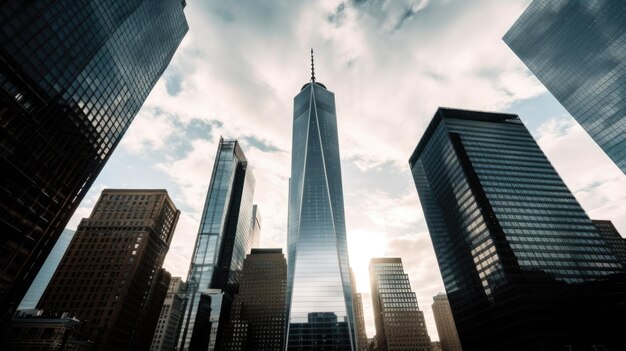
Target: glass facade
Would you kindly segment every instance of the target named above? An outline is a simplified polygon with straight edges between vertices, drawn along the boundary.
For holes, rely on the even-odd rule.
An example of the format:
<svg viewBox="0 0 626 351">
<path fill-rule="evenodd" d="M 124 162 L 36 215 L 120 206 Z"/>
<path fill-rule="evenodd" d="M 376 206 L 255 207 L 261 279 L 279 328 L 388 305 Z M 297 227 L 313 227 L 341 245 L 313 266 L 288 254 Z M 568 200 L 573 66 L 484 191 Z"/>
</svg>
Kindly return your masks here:
<svg viewBox="0 0 626 351">
<path fill-rule="evenodd" d="M 376 330 L 375 343 L 378 351 L 399 351 L 403 350 L 430 351 L 432 346 L 427 330 L 423 313 L 419 308 L 415 293 L 411 289 L 409 278 L 405 272 L 400 258 L 373 258 L 370 262 L 369 271 Z"/>
<path fill-rule="evenodd" d="M 327 348 L 335 350 L 355 350 L 354 317 L 347 246 L 340 161 L 334 94 L 321 84 L 313 81 L 304 86 L 294 100 L 292 159 L 289 195 L 288 246 L 288 315 L 287 350 L 307 350 Z"/>
<path fill-rule="evenodd" d="M 506 43 L 578 122 L 625 174 L 626 172 L 626 88 L 626 6 L 626 2 L 617 0 L 591 0 L 587 1 L 549 0 L 534 0 L 503 38 Z"/>
<path fill-rule="evenodd" d="M 46 288 L 63 257 L 75 233 L 73 230 L 65 229 L 56 243 L 54 247 L 46 259 L 44 264 L 31 285 L 19 306 L 18 309 L 35 309 Z"/>
<path fill-rule="evenodd" d="M 0 249 L 0 320 L 10 316 L 20 301 L 75 210 L 118 143 L 171 59 L 188 28 L 183 11 L 184 0 L 101 0 L 51 0 L 33 1 L 7 0 L 0 2 L 0 170 Z"/>
<path fill-rule="evenodd" d="M 596 228 L 602 237 L 607 241 L 612 252 L 626 265 L 626 238 L 623 238 L 617 230 L 611 221 L 605 220 L 592 220 Z"/>
<path fill-rule="evenodd" d="M 596 342 L 611 345 L 624 325 L 618 321 L 612 303 L 624 298 L 623 267 L 520 120 L 516 115 L 458 110 L 439 108 L 410 159 L 410 164 L 461 340 L 464 349 L 518 349 L 533 350 L 543 347 L 558 349 L 566 344 L 588 346 Z M 590 308 L 581 311 L 581 303 Z M 596 301 L 592 308 L 589 301 Z"/>
<path fill-rule="evenodd" d="M 213 350 L 217 342 L 215 338 L 218 334 L 218 326 L 213 320 L 216 312 L 214 304 L 219 300 L 220 307 L 225 296 L 214 291 L 221 291 L 226 294 L 226 300 L 232 300 L 232 295 L 238 291 L 238 281 L 245 257 L 255 242 L 258 242 L 259 230 L 255 230 L 253 223 L 253 198 L 255 181 L 246 159 L 237 141 L 220 139 L 206 200 L 203 211 L 187 281 L 188 286 L 187 303 L 183 317 L 183 322 L 180 333 L 180 350 L 189 350 L 198 347 L 204 350 Z M 212 327 L 212 338 L 206 338 L 206 333 Z M 208 289 L 212 289 L 212 294 L 205 294 Z M 209 314 L 213 317 L 205 318 L 201 316 Z M 222 317 L 228 322 L 228 314 Z"/>
</svg>

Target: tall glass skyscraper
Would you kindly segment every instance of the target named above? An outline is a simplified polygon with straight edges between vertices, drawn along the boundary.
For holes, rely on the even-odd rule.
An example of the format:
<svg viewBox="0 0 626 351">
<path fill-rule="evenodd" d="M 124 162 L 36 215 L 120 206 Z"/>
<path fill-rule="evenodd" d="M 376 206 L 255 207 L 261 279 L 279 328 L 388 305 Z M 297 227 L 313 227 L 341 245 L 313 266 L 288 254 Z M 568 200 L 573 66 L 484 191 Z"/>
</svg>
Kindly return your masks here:
<svg viewBox="0 0 626 351">
<path fill-rule="evenodd" d="M 534 0 L 503 38 L 508 45 L 626 175 L 626 88 L 626 6 L 626 2 L 617 0 L 569 1 L 567 0 Z"/>
<path fill-rule="evenodd" d="M 322 84 L 316 82 L 313 74 L 310 82 L 304 85 L 294 100 L 291 176 L 289 185 L 288 258 L 288 287 L 287 291 L 288 311 L 287 350 L 331 349 L 336 350 L 355 350 L 354 317 L 346 235 L 340 161 L 334 94 Z"/>
<path fill-rule="evenodd" d="M 6 0 L 0 2 L 0 141 L 0 293 L 0 322 L 12 315 L 75 210 L 113 151 L 171 59 L 188 28 L 183 11 L 184 0 L 54 0 L 36 1 Z"/>
<path fill-rule="evenodd" d="M 245 257 L 250 251 L 253 243 L 258 242 L 258 232 L 253 224 L 259 221 L 253 220 L 253 198 L 255 181 L 246 159 L 237 141 L 220 139 L 219 145 L 192 258 L 187 280 L 188 287 L 187 294 L 188 299 L 183 318 L 179 341 L 180 345 L 179 350 L 213 350 L 216 345 L 220 345 L 220 324 L 228 323 L 228 315 L 221 312 L 230 310 L 229 305 L 233 296 L 238 290 L 238 281 Z"/>
<path fill-rule="evenodd" d="M 602 345 L 611 349 L 624 349 L 624 303 L 626 296 L 624 268 L 517 116 L 509 114 L 468 111 L 439 108 L 410 159 L 411 168 L 463 348 L 469 350 L 567 350 L 566 345 L 584 349 Z"/>
</svg>

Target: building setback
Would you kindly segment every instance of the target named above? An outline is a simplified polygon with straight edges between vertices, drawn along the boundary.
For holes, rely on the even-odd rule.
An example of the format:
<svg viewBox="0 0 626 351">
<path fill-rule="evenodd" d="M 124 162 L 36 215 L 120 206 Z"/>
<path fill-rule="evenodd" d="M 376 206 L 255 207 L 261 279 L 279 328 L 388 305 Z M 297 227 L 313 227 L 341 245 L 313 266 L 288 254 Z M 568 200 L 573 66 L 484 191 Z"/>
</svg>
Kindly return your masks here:
<svg viewBox="0 0 626 351">
<path fill-rule="evenodd" d="M 104 189 L 89 218 L 81 220 L 75 235 L 58 268 L 37 307 L 51 313 L 67 312 L 84 322 L 79 331 L 80 337 L 94 342 L 97 350 L 149 350 L 151 338 L 165 294 L 170 274 L 160 269 L 169 247 L 180 212 L 176 208 L 165 190 L 134 190 Z"/>
<path fill-rule="evenodd" d="M 173 277 L 170 282 L 166 297 L 161 308 L 150 351 L 170 351 L 175 349 L 177 339 L 184 305 L 186 285 L 180 277 Z"/>
<path fill-rule="evenodd" d="M 255 181 L 247 160 L 237 141 L 220 139 L 194 250 L 187 279 L 188 293 L 179 340 L 179 350 L 191 350 L 199 349 L 212 351 L 216 345 L 222 345 L 223 328 L 229 319 L 230 304 L 239 287 L 239 276 L 243 267 L 244 259 L 254 243 L 258 243 L 260 224 L 256 210 L 253 218 L 253 200 Z"/>
<path fill-rule="evenodd" d="M 376 330 L 376 350 L 381 351 L 407 350 L 422 351 L 431 351 L 432 345 L 425 323 L 423 312 L 419 310 L 418 304 L 415 294 L 411 289 L 408 275 L 404 272 L 401 258 L 373 258 L 370 262 L 369 268 L 372 297 Z"/>
<path fill-rule="evenodd" d="M 626 296 L 624 286 L 624 268 L 548 160 L 517 115 L 439 108 L 420 141 L 409 161 L 463 349 L 470 350 L 527 350 L 562 349 L 571 344 L 574 350 L 605 346 L 609 348 L 624 349 L 626 327 L 622 321 Z"/>
<path fill-rule="evenodd" d="M 253 248 L 251 253 L 246 257 L 240 281 L 239 293 L 234 298 L 224 350 L 283 350 L 285 341 L 286 319 L 286 292 L 287 264 L 281 249 L 257 249 Z"/>
<path fill-rule="evenodd" d="M 300 93 L 294 98 L 291 176 L 289 184 L 288 231 L 288 286 L 287 290 L 288 312 L 287 350 L 309 350 L 314 347 L 331 347 L 335 350 L 355 350 L 355 328 L 346 234 L 337 122 L 334 95 L 323 84 L 316 82 L 313 71 L 311 80 L 302 87 Z"/>
<path fill-rule="evenodd" d="M 432 308 L 439 337 L 440 341 L 440 349 L 443 351 L 462 351 L 462 349 L 453 316 L 447 296 L 443 292 L 433 297 L 433 301 Z"/>
<path fill-rule="evenodd" d="M 65 229 L 56 243 L 53 249 L 48 256 L 44 264 L 31 285 L 28 290 L 18 308 L 19 310 L 31 309 L 35 309 L 39 301 L 65 253 L 75 233 L 74 230 Z"/>
<path fill-rule="evenodd" d="M 0 152 L 0 275 L 0 322 L 9 320 L 49 254 L 67 223 L 117 145 L 146 98 L 168 64 L 188 28 L 183 11 L 184 0 L 105 0 L 101 1 L 69 0 L 35 1 L 6 0 L 0 3 Z"/>
<path fill-rule="evenodd" d="M 507 44 L 626 175 L 626 78 L 626 2 L 617 0 L 584 1 L 546 0 L 534 0 L 510 29 L 503 38 Z"/>
</svg>

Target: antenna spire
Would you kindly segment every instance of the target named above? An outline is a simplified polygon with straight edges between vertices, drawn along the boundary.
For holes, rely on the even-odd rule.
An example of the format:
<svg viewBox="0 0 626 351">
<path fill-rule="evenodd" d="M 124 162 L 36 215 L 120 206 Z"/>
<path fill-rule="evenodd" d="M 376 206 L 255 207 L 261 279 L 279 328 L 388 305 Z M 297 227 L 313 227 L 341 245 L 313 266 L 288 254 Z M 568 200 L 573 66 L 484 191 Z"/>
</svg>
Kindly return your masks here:
<svg viewBox="0 0 626 351">
<path fill-rule="evenodd" d="M 311 81 L 314 82 L 315 82 L 314 64 L 313 48 L 311 48 Z"/>
</svg>

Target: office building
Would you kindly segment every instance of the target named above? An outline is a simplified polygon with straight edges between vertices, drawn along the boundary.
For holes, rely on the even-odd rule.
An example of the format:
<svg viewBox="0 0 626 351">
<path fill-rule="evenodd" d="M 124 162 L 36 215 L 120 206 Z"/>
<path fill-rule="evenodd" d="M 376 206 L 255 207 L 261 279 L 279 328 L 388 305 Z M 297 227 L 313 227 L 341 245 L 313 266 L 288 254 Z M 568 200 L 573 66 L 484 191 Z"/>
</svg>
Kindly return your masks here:
<svg viewBox="0 0 626 351">
<path fill-rule="evenodd" d="M 410 350 L 421 351 L 431 351 L 432 345 L 427 330 L 423 313 L 419 308 L 415 293 L 411 289 L 409 278 L 405 272 L 400 258 L 373 258 L 370 262 L 369 268 L 373 307 L 376 330 L 376 346 L 378 351 Z"/>
<path fill-rule="evenodd" d="M 229 319 L 228 313 L 233 296 L 238 292 L 239 278 L 245 257 L 254 243 L 258 242 L 259 229 L 254 227 L 261 222 L 253 218 L 257 218 L 258 210 L 253 213 L 253 198 L 255 181 L 245 156 L 236 140 L 224 140 L 220 138 L 218 149 L 203 211 L 187 280 L 188 289 L 187 302 L 183 316 L 183 321 L 179 338 L 179 350 L 199 349 L 213 351 L 215 345 L 221 345 L 217 339 L 223 337 L 221 331 Z M 215 316 L 221 310 L 226 311 L 224 315 Z M 209 334 L 205 333 L 208 329 L 213 331 Z"/>
<path fill-rule="evenodd" d="M 360 293 L 357 293 L 356 278 L 351 267 L 350 271 L 352 294 L 352 299 L 354 304 L 355 324 L 356 332 L 355 330 L 356 340 L 356 351 L 367 351 L 369 347 L 369 343 L 367 341 L 363 311 L 362 297 Z"/>
<path fill-rule="evenodd" d="M 355 300 L 354 299 L 355 307 L 356 332 L 357 338 L 357 351 L 364 351 L 368 350 L 368 345 L 363 310 L 362 293 L 356 293 Z"/>
<path fill-rule="evenodd" d="M 559 0 L 534 0 L 510 29 L 503 38 L 506 43 L 625 174 L 626 172 L 626 92 L 624 88 L 626 79 L 626 2 L 617 0 L 573 1 Z"/>
<path fill-rule="evenodd" d="M 440 349 L 443 351 L 462 351 L 461 345 L 452 313 L 449 302 L 446 295 L 443 292 L 433 297 L 433 301 L 432 308 L 435 320 L 436 326 L 440 341 Z"/>
<path fill-rule="evenodd" d="M 433 341 L 432 344 L 432 351 L 443 351 L 441 342 L 439 341 Z"/>
<path fill-rule="evenodd" d="M 224 350 L 284 350 L 286 323 L 286 292 L 287 264 L 281 249 L 261 249 L 253 248 L 251 253 L 246 257 L 240 281 L 239 293 L 234 298 L 228 331 Z"/>
<path fill-rule="evenodd" d="M 180 324 L 184 306 L 186 285 L 180 277 L 173 277 L 170 282 L 166 297 L 161 308 L 159 317 L 150 349 L 152 351 L 170 351 L 175 349 L 178 335 L 178 329 Z"/>
<path fill-rule="evenodd" d="M 171 280 L 171 274 L 161 267 L 154 273 L 153 280 L 151 284 L 145 304 L 145 311 L 141 314 L 141 319 L 138 323 L 138 332 L 135 338 L 135 349 L 150 350 L 152 343 L 160 317 L 160 313 L 168 291 Z"/>
<path fill-rule="evenodd" d="M 623 238 L 617 230 L 611 221 L 607 220 L 591 220 L 600 234 L 608 243 L 610 249 L 617 258 L 621 260 L 626 267 L 626 238 Z"/>
<path fill-rule="evenodd" d="M 75 233 L 74 230 L 65 229 L 51 251 L 42 267 L 25 295 L 18 308 L 20 310 L 35 309 L 39 301 L 65 253 Z"/>
<path fill-rule="evenodd" d="M 0 293 L 0 321 L 8 321 L 34 279 L 72 215 L 117 145 L 146 98 L 168 64 L 188 28 L 183 11 L 185 2 L 181 0 L 113 0 L 93 1 L 61 0 L 39 1 L 5 0 L 0 3 L 0 162 Z"/>
<path fill-rule="evenodd" d="M 38 308 L 53 313 L 67 312 L 84 322 L 80 329 L 81 338 L 93 341 L 97 350 L 123 350 L 127 349 L 146 350 L 150 347 L 151 335 L 156 323 L 154 309 L 159 310 L 169 282 L 169 274 L 160 270 L 167 252 L 180 214 L 165 190 L 143 190 L 104 189 L 89 218 L 82 219 L 71 243 L 39 303 Z M 150 334 L 146 341 L 145 334 Z"/>
<path fill-rule="evenodd" d="M 601 347 L 623 349 L 625 327 L 623 321 L 625 296 L 623 267 L 517 115 L 439 108 L 418 144 L 409 161 L 463 349 L 470 350 L 520 350 L 563 349 L 570 344 L 574 350 Z"/>
<path fill-rule="evenodd" d="M 355 327 L 346 234 L 338 135 L 334 96 L 324 85 L 316 81 L 313 69 L 311 80 L 303 86 L 300 92 L 294 99 L 291 176 L 289 184 L 288 231 L 288 311 L 287 350 L 306 350 L 316 345 L 332 346 L 336 350 L 355 350 Z"/>
</svg>

